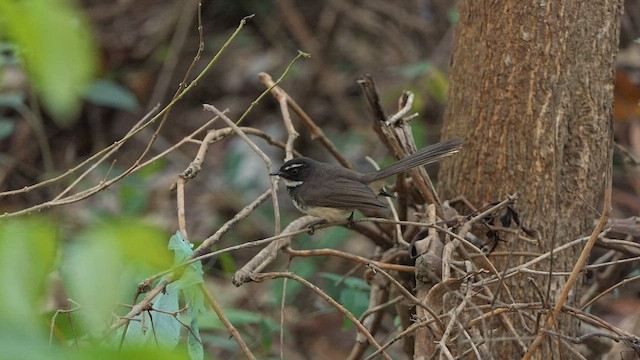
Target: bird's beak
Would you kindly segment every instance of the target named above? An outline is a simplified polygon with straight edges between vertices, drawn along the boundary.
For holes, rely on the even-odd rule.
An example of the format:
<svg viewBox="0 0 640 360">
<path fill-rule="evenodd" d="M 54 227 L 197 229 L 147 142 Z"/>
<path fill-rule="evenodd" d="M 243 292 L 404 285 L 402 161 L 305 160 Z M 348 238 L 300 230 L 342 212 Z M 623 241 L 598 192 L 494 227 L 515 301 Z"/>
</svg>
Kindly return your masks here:
<svg viewBox="0 0 640 360">
<path fill-rule="evenodd" d="M 269 174 L 271 175 L 269 176 L 280 176 L 280 173 L 278 172 L 274 172 Z"/>
</svg>

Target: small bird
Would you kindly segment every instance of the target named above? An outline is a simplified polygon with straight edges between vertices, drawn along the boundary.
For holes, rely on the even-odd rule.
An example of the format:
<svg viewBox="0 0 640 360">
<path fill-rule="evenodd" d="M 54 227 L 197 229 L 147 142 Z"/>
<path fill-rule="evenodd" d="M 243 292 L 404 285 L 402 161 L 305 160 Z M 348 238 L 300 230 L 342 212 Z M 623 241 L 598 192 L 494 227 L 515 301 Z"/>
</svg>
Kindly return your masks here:
<svg viewBox="0 0 640 360">
<path fill-rule="evenodd" d="M 343 167 L 316 161 L 306 157 L 295 158 L 284 163 L 278 171 L 270 174 L 282 178 L 295 207 L 303 213 L 321 218 L 323 222 L 349 219 L 351 226 L 353 222 L 353 211 L 358 210 L 378 210 L 388 208 L 377 196 L 385 194 L 383 190 L 386 178 L 416 167 L 436 162 L 457 152 L 461 149 L 463 141 L 455 139 L 428 146 L 398 161 L 386 168 L 380 170 L 364 173 L 357 172 Z"/>
</svg>

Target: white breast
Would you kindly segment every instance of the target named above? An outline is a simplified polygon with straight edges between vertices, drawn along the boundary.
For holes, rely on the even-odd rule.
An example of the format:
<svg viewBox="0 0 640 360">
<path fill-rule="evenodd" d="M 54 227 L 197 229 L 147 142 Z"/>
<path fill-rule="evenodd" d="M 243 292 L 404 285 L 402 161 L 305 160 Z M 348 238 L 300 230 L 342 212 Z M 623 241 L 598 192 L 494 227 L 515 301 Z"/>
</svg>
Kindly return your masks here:
<svg viewBox="0 0 640 360">
<path fill-rule="evenodd" d="M 327 207 L 315 207 L 307 206 L 304 210 L 300 208 L 296 202 L 293 204 L 301 211 L 309 215 L 315 216 L 323 219 L 329 221 L 338 221 L 345 220 L 348 218 L 352 211 L 340 209 L 331 208 Z"/>
</svg>

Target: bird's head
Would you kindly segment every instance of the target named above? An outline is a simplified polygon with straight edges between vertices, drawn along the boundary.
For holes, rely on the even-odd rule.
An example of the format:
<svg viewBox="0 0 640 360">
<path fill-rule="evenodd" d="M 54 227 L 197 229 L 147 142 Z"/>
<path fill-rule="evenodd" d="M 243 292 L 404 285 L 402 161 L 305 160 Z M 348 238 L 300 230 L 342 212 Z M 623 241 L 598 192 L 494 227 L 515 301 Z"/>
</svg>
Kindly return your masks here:
<svg viewBox="0 0 640 360">
<path fill-rule="evenodd" d="M 314 161 L 308 158 L 302 157 L 290 160 L 284 163 L 280 168 L 278 172 L 271 173 L 272 176 L 278 176 L 283 179 L 287 187 L 295 187 L 303 184 L 307 180 L 311 173 Z"/>
</svg>

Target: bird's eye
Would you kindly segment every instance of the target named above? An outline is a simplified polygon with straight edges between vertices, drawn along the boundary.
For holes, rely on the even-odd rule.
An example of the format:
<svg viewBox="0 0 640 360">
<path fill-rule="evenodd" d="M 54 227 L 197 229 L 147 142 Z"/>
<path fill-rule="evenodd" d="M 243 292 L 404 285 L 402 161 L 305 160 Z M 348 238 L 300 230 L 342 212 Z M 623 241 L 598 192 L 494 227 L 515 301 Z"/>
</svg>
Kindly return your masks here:
<svg viewBox="0 0 640 360">
<path fill-rule="evenodd" d="M 298 168 L 294 168 L 290 170 L 290 171 L 292 175 L 297 175 L 299 173 L 299 169 Z"/>
</svg>

